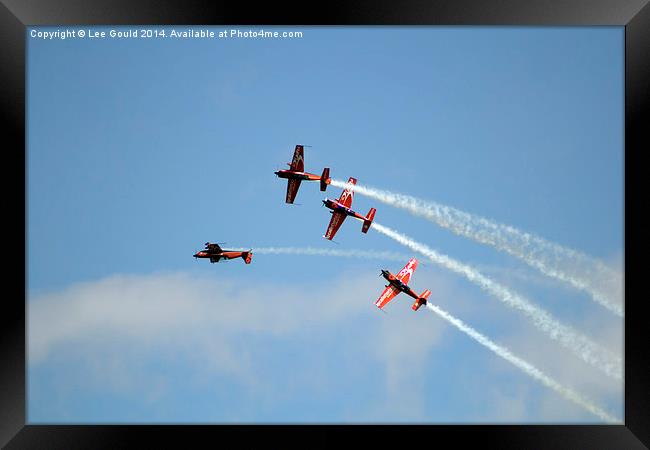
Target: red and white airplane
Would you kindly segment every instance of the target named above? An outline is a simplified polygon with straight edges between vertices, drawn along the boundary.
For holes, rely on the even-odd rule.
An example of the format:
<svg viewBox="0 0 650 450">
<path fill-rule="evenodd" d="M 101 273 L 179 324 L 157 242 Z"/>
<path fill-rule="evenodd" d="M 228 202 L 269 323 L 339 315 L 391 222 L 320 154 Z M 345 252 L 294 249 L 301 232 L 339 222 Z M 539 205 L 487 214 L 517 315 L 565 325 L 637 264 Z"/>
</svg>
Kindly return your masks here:
<svg viewBox="0 0 650 450">
<path fill-rule="evenodd" d="M 363 216 L 350 209 L 352 203 L 354 191 L 350 187 L 346 187 L 339 199 L 334 201 L 326 198 L 322 201 L 324 205 L 331 210 L 332 217 L 328 226 L 326 233 L 323 237 L 331 241 L 347 216 L 351 216 L 355 218 L 363 221 L 362 232 L 366 234 L 375 216 L 376 208 L 371 208 L 367 216 Z M 348 181 L 348 185 L 355 185 L 357 180 L 351 176 Z"/>
<path fill-rule="evenodd" d="M 250 264 L 252 259 L 253 254 L 252 249 L 248 251 L 223 250 L 218 244 L 207 242 L 205 244 L 205 249 L 197 252 L 193 255 L 196 258 L 209 258 L 211 263 L 216 263 L 222 260 L 229 260 L 240 257 L 244 260 L 246 264 Z"/>
<path fill-rule="evenodd" d="M 381 309 L 386 305 L 397 295 L 402 291 L 415 299 L 412 308 L 415 312 L 423 305 L 427 304 L 427 299 L 432 292 L 428 289 L 424 291 L 419 296 L 407 285 L 418 264 L 417 259 L 412 258 L 397 275 L 394 275 L 387 270 L 382 270 L 381 274 L 388 282 L 385 289 L 379 298 L 374 304 Z"/>
<path fill-rule="evenodd" d="M 286 198 L 286 203 L 293 203 L 301 183 L 301 181 L 320 181 L 320 190 L 325 191 L 327 186 L 331 180 L 329 176 L 329 168 L 324 168 L 323 172 L 321 176 L 314 174 L 304 172 L 304 145 L 296 145 L 294 152 L 293 158 L 291 163 L 287 163 L 291 169 L 287 170 L 281 170 L 274 172 L 278 177 L 288 179 Z"/>
</svg>

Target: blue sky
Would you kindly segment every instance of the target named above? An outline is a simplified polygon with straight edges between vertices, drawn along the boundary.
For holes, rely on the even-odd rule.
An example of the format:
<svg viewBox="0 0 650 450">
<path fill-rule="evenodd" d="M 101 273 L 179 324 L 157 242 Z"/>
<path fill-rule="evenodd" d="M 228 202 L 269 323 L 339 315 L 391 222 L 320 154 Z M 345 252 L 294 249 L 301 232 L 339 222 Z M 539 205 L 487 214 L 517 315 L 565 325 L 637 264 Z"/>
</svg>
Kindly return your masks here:
<svg viewBox="0 0 650 450">
<path fill-rule="evenodd" d="M 622 271 L 623 241 L 623 27 L 543 28 L 499 27 L 264 27 L 269 30 L 304 32 L 301 39 L 37 39 L 28 37 L 27 155 L 28 421 L 35 423 L 209 422 L 352 423 L 401 422 L 446 423 L 584 423 L 598 420 L 521 372 L 425 309 L 413 314 L 408 301 L 398 296 L 382 315 L 372 304 L 383 290 L 379 269 L 397 271 L 407 262 L 366 259 L 255 254 L 251 266 L 238 261 L 212 265 L 190 257 L 207 240 L 237 247 L 285 246 L 392 251 L 423 260 L 411 283 L 416 291 L 432 290 L 430 300 L 621 418 L 623 414 L 622 384 L 601 375 L 475 286 L 372 230 L 364 236 L 358 222 L 346 220 L 333 243 L 322 239 L 329 217 L 319 200 L 341 194 L 333 186 L 322 194 L 315 183 L 303 183 L 294 206 L 284 204 L 285 182 L 272 174 L 291 160 L 294 144 L 305 144 L 306 170 L 316 173 L 330 166 L 331 176 L 431 200 L 510 225 L 583 252 Z M 542 275 L 508 255 L 453 234 L 426 221 L 357 194 L 352 208 L 365 214 L 374 205 L 377 221 L 468 264 L 522 294 L 609 349 L 622 352 L 622 321 L 594 303 L 585 294 Z"/>
</svg>

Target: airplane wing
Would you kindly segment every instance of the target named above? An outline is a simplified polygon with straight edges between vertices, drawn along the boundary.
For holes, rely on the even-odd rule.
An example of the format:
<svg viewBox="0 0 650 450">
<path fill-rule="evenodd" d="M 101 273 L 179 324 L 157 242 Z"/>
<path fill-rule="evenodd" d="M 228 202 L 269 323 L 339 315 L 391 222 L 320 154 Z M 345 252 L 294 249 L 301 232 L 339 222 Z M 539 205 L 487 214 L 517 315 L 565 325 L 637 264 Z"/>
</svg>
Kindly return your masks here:
<svg viewBox="0 0 650 450">
<path fill-rule="evenodd" d="M 418 263 L 417 259 L 413 258 L 408 261 L 408 262 L 400 272 L 396 275 L 396 279 L 397 278 L 405 284 L 408 284 L 410 278 L 417 267 Z"/>
<path fill-rule="evenodd" d="M 325 235 L 324 236 L 327 240 L 332 240 L 336 233 L 347 216 L 343 213 L 337 212 L 333 212 L 332 216 Z"/>
<path fill-rule="evenodd" d="M 301 145 L 296 145 L 292 161 L 290 165 L 290 170 L 300 172 L 304 172 L 304 147 Z"/>
<path fill-rule="evenodd" d="M 338 200 L 338 202 L 349 208 L 351 207 L 353 198 L 354 190 L 353 192 L 350 188 L 346 188 L 343 192 Z M 348 181 L 348 184 L 355 185 L 357 180 L 355 178 L 351 177 L 350 177 Z"/>
<path fill-rule="evenodd" d="M 288 179 L 287 189 L 286 196 L 286 203 L 290 203 L 291 204 L 293 203 L 298 191 L 301 181 L 300 179 Z"/>
<path fill-rule="evenodd" d="M 210 258 L 210 262 L 212 263 L 216 263 L 220 261 L 221 257 L 222 256 L 211 256 Z"/>
<path fill-rule="evenodd" d="M 400 291 L 400 290 L 389 284 L 375 303 L 376 306 L 381 309 L 391 301 Z"/>
<path fill-rule="evenodd" d="M 222 251 L 221 247 L 217 244 L 206 243 L 206 247 L 209 251 L 216 252 L 222 252 Z"/>
</svg>

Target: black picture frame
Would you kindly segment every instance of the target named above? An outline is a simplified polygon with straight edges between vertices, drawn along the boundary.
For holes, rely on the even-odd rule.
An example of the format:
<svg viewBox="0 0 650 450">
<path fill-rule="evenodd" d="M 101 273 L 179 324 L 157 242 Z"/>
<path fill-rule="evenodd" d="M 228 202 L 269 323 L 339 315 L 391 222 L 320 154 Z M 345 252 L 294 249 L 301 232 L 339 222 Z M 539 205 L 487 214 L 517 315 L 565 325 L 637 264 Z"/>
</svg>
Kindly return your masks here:
<svg viewBox="0 0 650 450">
<path fill-rule="evenodd" d="M 3 155 L 8 162 L 2 180 L 6 199 L 4 220 L 9 227 L 4 236 L 5 260 L 9 266 L 10 290 L 5 290 L 1 319 L 2 368 L 0 378 L 0 445 L 9 449 L 44 448 L 113 448 L 136 447 L 146 442 L 146 448 L 176 446 L 190 447 L 223 445 L 229 437 L 236 446 L 313 446 L 350 444 L 351 437 L 367 444 L 398 438 L 405 444 L 418 445 L 420 437 L 434 439 L 427 444 L 479 445 L 504 449 L 561 448 L 590 448 L 635 449 L 650 446 L 650 359 L 648 355 L 648 327 L 643 313 L 646 296 L 625 295 L 625 425 L 448 425 L 414 426 L 378 425 L 223 426 L 179 425 L 26 425 L 26 337 L 25 328 L 27 223 L 26 212 L 25 92 L 26 27 L 42 25 L 112 24 L 209 25 L 233 24 L 304 25 L 479 25 L 570 26 L 614 25 L 625 27 L 625 241 L 633 244 L 625 247 L 625 293 L 634 292 L 633 260 L 638 248 L 635 229 L 644 223 L 627 218 L 637 210 L 635 202 L 627 202 L 642 186 L 637 172 L 644 169 L 635 159 L 649 149 L 647 135 L 647 104 L 650 82 L 650 7 L 647 0 L 523 0 L 363 1 L 289 4 L 166 0 L 162 1 L 2 0 L 0 7 L 0 87 L 5 145 Z"/>
</svg>

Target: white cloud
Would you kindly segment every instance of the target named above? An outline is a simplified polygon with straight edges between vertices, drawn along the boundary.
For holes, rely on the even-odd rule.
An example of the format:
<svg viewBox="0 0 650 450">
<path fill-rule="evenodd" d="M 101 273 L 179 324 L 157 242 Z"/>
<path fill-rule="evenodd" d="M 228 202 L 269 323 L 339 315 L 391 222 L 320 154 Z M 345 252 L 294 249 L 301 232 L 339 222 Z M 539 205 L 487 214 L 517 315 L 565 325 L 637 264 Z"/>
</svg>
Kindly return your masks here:
<svg viewBox="0 0 650 450">
<path fill-rule="evenodd" d="M 360 405 L 345 399 L 339 400 L 337 417 L 356 423 L 406 421 L 427 421 L 428 363 L 452 343 L 444 336 L 456 336 L 456 331 L 434 315 L 411 311 L 408 297 L 399 295 L 382 313 L 372 304 L 384 286 L 374 271 L 306 285 L 258 281 L 246 284 L 187 273 L 158 273 L 146 275 L 116 275 L 95 281 L 75 284 L 59 292 L 30 296 L 28 307 L 28 350 L 30 371 L 66 359 L 79 364 L 74 380 L 56 379 L 66 396 L 82 395 L 65 383 L 81 383 L 83 389 L 107 390 L 120 395 L 137 397 L 159 415 L 151 414 L 151 420 L 170 420 L 169 403 L 173 383 L 165 369 L 186 365 L 187 382 L 205 389 L 206 396 L 218 394 L 221 388 L 215 379 L 232 381 L 247 393 L 240 405 L 234 405 L 226 420 L 247 421 L 251 415 L 251 402 L 271 416 L 278 404 L 285 404 L 293 395 L 305 395 L 320 399 L 373 382 L 376 387 L 369 400 Z M 496 341 L 564 383 L 595 400 L 606 398 L 616 405 L 623 388 L 580 361 L 517 316 L 454 275 L 435 268 L 422 268 L 412 281 L 415 290 L 432 289 L 431 300 L 481 328 L 481 319 L 504 325 Z M 487 352 L 467 381 L 488 406 L 479 413 L 467 413 L 471 422 L 559 421 L 564 418 L 590 420 L 582 411 L 567 408 L 567 401 L 543 388 L 531 390 L 537 384 Z M 598 328 L 605 341 L 619 335 L 620 329 L 614 320 L 611 327 Z M 141 361 L 154 358 L 164 370 L 155 372 Z M 515 385 L 500 389 L 501 380 L 517 380 Z M 334 353 L 337 367 L 329 367 L 328 352 Z M 62 398 L 60 417 L 69 417 Z M 542 391 L 542 401 L 531 393 Z M 49 407 L 48 415 L 57 410 Z"/>
<path fill-rule="evenodd" d="M 84 370 L 89 379 L 83 381 L 90 387 L 141 396 L 152 402 L 163 397 L 169 385 L 163 375 L 149 383 L 150 374 L 139 362 L 144 355 L 155 355 L 164 364 L 188 364 L 196 368 L 191 381 L 208 387 L 215 375 L 229 377 L 269 404 L 282 399 L 278 397 L 283 389 L 312 390 L 322 395 L 342 381 L 327 378 L 334 368 L 324 371 L 315 347 L 312 356 L 302 356 L 301 363 L 309 363 L 312 367 L 288 367 L 291 380 L 267 379 L 260 371 L 259 355 L 284 358 L 283 364 L 292 364 L 288 351 L 292 345 L 306 345 L 326 339 L 347 365 L 343 370 L 355 371 L 358 358 L 372 359 L 380 363 L 385 370 L 377 374 L 391 388 L 376 395 L 392 404 L 407 403 L 403 410 L 410 410 L 414 400 L 423 394 L 424 385 L 413 386 L 412 381 L 418 379 L 428 352 L 440 333 L 428 322 L 413 328 L 413 312 L 408 301 L 398 297 L 394 302 L 387 318 L 372 303 L 384 287 L 375 273 L 324 281 L 320 286 L 261 282 L 247 285 L 182 273 L 159 273 L 147 275 L 115 275 L 96 281 L 76 284 L 59 292 L 36 295 L 28 301 L 28 351 L 30 368 L 36 368 L 72 352 L 84 361 Z M 357 327 L 365 333 L 351 340 L 337 335 L 339 331 L 348 333 Z M 405 389 L 412 393 L 407 398 L 399 396 Z"/>
</svg>

